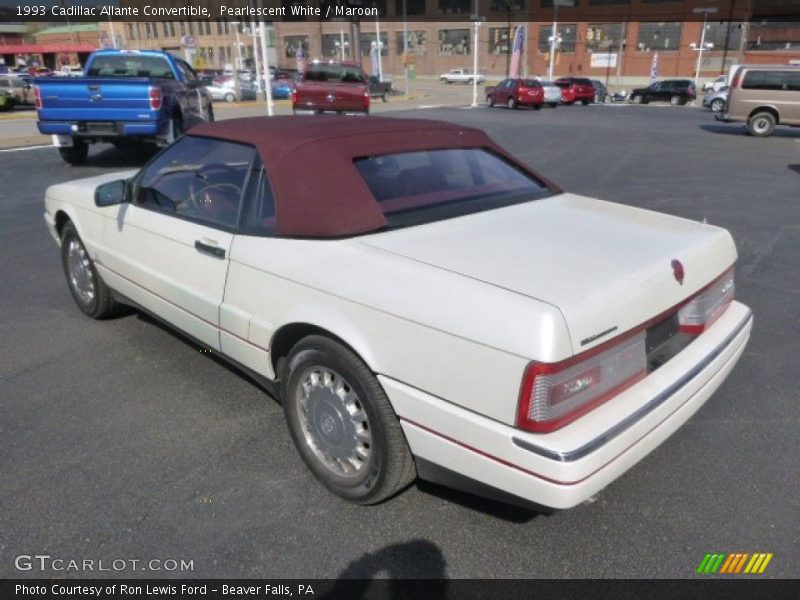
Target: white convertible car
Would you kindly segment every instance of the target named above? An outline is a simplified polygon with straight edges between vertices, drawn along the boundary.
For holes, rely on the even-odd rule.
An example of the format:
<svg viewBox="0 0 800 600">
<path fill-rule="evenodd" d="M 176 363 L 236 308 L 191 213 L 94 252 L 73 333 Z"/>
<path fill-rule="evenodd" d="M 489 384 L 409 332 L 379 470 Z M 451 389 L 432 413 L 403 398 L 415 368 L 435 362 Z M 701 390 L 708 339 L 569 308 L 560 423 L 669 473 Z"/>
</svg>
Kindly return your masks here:
<svg viewBox="0 0 800 600">
<path fill-rule="evenodd" d="M 281 400 L 292 437 L 309 468 L 332 492 L 357 503 L 376 503 L 398 492 L 419 476 L 495 498 L 553 508 L 570 508 L 603 489 L 665 440 L 703 405 L 727 376 L 743 352 L 751 330 L 751 310 L 734 300 L 735 247 L 730 235 L 718 227 L 567 193 L 520 163 L 479 130 L 429 120 L 276 117 L 232 120 L 197 126 L 137 172 L 118 173 L 51 186 L 46 193 L 46 221 L 61 250 L 67 282 L 78 307 L 90 317 L 105 318 L 121 303 L 149 312 L 264 381 Z"/>
</svg>

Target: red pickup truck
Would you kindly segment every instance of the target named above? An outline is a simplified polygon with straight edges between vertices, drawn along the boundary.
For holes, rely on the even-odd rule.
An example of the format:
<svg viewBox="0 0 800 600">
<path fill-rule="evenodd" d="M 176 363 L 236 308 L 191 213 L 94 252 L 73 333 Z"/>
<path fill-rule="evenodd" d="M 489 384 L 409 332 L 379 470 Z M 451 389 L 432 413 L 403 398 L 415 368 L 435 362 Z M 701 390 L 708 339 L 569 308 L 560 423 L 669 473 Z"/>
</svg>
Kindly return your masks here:
<svg viewBox="0 0 800 600">
<path fill-rule="evenodd" d="M 292 92 L 292 104 L 294 113 L 311 111 L 317 113 L 332 111 L 340 113 L 353 112 L 369 113 L 370 97 L 368 86 L 368 79 L 359 65 L 349 63 L 319 62 L 310 64 L 306 70 L 301 81 L 296 84 Z"/>
</svg>

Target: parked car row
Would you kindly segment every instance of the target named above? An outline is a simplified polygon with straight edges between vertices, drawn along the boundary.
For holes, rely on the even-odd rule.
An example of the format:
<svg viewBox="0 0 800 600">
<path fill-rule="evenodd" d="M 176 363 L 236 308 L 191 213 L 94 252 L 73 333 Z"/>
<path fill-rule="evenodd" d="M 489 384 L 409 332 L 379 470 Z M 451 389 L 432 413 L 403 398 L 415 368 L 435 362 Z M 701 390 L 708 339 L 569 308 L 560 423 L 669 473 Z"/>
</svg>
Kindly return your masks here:
<svg viewBox="0 0 800 600">
<path fill-rule="evenodd" d="M 604 85 L 599 81 L 593 81 L 586 78 L 564 77 L 551 82 L 535 78 L 508 78 L 496 85 L 486 89 L 486 103 L 488 107 L 499 106 L 505 106 L 511 110 L 521 106 L 528 106 L 538 110 L 545 105 L 555 107 L 559 104 L 569 105 L 579 102 L 584 105 L 594 102 L 605 102 L 608 94 Z"/>
</svg>

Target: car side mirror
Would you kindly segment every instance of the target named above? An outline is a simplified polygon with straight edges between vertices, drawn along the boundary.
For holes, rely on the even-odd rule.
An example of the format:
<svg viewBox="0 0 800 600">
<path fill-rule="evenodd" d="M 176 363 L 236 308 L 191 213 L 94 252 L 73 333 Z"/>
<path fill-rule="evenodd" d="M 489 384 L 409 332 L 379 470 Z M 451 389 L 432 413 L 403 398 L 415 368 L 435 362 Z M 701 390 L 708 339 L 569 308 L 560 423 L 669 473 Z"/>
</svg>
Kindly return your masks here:
<svg viewBox="0 0 800 600">
<path fill-rule="evenodd" d="M 95 205 L 99 207 L 105 207 L 117 205 L 129 202 L 128 183 L 126 180 L 118 180 L 100 185 L 96 188 L 94 197 Z"/>
</svg>

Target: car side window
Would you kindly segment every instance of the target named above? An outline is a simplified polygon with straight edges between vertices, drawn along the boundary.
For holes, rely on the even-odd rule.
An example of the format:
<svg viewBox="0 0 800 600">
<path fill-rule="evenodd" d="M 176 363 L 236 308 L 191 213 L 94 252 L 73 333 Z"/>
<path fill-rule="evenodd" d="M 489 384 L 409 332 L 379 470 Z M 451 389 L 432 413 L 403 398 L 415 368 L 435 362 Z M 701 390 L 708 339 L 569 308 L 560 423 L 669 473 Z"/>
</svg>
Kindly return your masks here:
<svg viewBox="0 0 800 600">
<path fill-rule="evenodd" d="M 245 212 L 242 219 L 240 231 L 243 235 L 271 236 L 275 234 L 277 224 L 274 197 L 266 172 L 261 161 L 257 158 L 253 163 L 244 196 Z"/>
<path fill-rule="evenodd" d="M 234 229 L 238 225 L 245 184 L 255 156 L 255 149 L 251 146 L 213 139 L 191 136 L 185 136 L 154 159 L 142 172 L 134 184 L 134 200 L 137 205 L 173 216 L 225 229 Z"/>
<path fill-rule="evenodd" d="M 181 60 L 177 60 L 177 65 L 179 70 L 187 83 L 196 83 L 199 81 L 196 73 L 188 64 Z"/>
</svg>

